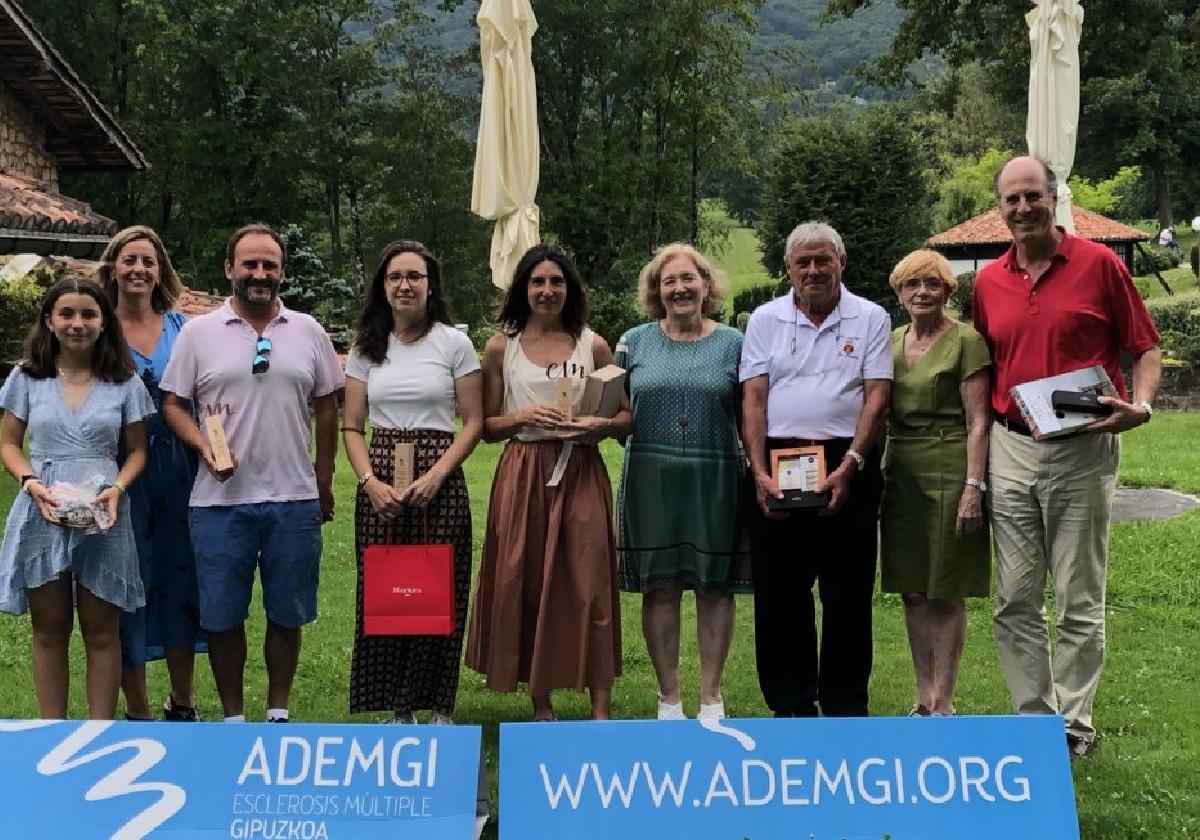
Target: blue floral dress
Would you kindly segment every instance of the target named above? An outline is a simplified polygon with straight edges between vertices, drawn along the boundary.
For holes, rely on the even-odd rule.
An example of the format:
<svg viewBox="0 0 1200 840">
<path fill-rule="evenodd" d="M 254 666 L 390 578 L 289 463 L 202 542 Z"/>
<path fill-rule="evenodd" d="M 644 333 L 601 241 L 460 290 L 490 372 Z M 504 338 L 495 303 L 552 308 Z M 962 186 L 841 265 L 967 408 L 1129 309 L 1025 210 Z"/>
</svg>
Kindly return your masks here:
<svg viewBox="0 0 1200 840">
<path fill-rule="evenodd" d="M 45 485 L 61 482 L 80 483 L 99 475 L 105 483 L 116 479 L 118 446 L 124 426 L 141 421 L 155 410 L 143 382 L 135 376 L 121 383 L 96 380 L 78 410 L 70 409 L 58 378 L 34 379 L 17 366 L 0 389 L 0 407 L 27 423 L 26 437 L 33 469 Z M 126 496 L 120 499 L 117 522 L 108 530 L 93 535 L 45 521 L 28 493 L 19 493 L 9 512 L 0 549 L 0 611 L 19 615 L 28 609 L 26 590 L 44 585 L 69 568 L 77 584 L 125 611 L 143 606 L 145 600 Z"/>
<path fill-rule="evenodd" d="M 162 332 L 153 353 L 149 357 L 130 347 L 136 371 L 149 392 L 157 413 L 146 420 L 148 460 L 141 478 L 129 489 L 130 514 L 146 598 L 145 608 L 121 616 L 120 633 L 123 669 L 129 672 L 150 661 L 163 658 L 167 649 L 192 648 L 198 652 L 207 651 L 206 635 L 199 625 L 198 590 L 188 519 L 189 500 L 198 465 L 197 455 L 171 432 L 160 414 L 163 396 L 159 384 L 177 337 L 187 319 L 181 312 L 165 312 Z"/>
</svg>

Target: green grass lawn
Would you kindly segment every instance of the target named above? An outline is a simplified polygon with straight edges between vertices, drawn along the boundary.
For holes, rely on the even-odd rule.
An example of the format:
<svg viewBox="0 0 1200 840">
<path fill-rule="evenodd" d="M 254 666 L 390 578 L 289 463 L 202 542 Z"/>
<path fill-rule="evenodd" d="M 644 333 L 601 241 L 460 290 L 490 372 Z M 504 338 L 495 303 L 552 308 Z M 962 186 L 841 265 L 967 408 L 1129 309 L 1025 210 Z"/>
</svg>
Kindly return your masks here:
<svg viewBox="0 0 1200 840">
<path fill-rule="evenodd" d="M 755 231 L 750 228 L 736 228 L 731 233 L 727 246 L 716 259 L 717 263 L 727 275 L 728 287 L 725 302 L 725 311 L 726 321 L 732 313 L 732 302 L 737 293 L 745 288 L 770 282 L 771 278 L 764 268 L 762 262 L 762 247 Z"/>
<path fill-rule="evenodd" d="M 1195 572 L 1200 535 L 1200 511 L 1165 522 L 1118 524 L 1112 530 L 1109 588 L 1109 658 L 1095 711 L 1101 741 L 1093 758 L 1073 764 L 1083 838 L 1179 838 L 1200 836 L 1200 737 L 1196 729 L 1200 665 L 1194 641 L 1200 633 L 1200 576 Z M 370 721 L 381 716 L 348 716 L 347 701 L 355 584 L 351 506 L 353 477 L 343 460 L 338 471 L 338 516 L 326 529 L 320 619 L 307 630 L 291 708 L 299 720 Z M 1151 425 L 1125 435 L 1121 478 L 1127 484 L 1172 487 L 1200 495 L 1200 415 L 1160 411 Z M 903 714 L 912 702 L 912 675 L 899 598 L 881 594 L 875 598 L 875 665 L 872 681 L 872 713 L 879 715 Z M 969 634 L 957 701 L 961 714 L 995 714 L 1009 711 L 1007 695 L 990 631 L 990 602 L 977 599 L 969 605 Z M 655 713 L 655 683 L 639 629 L 638 597 L 623 595 L 624 673 L 614 691 L 614 713 L 621 718 L 649 718 Z M 32 717 L 37 713 L 28 666 L 29 619 L 25 616 L 0 619 L 0 717 Z M 456 716 L 458 721 L 483 724 L 495 814 L 496 743 L 500 721 L 527 720 L 531 711 L 525 696 L 490 694 L 477 674 L 464 669 Z M 751 717 L 767 714 L 755 678 L 752 599 L 738 598 L 738 626 L 723 690 L 730 715 Z M 484 445 L 468 461 L 467 472 L 473 506 L 476 554 L 481 543 L 489 486 L 500 447 Z M 264 714 L 265 673 L 256 649 L 262 633 L 261 611 L 256 604 L 251 623 L 252 652 L 247 675 L 247 708 L 252 720 Z M 688 713 L 696 713 L 698 676 L 694 632 L 685 632 L 682 676 Z M 198 669 L 199 704 L 206 719 L 219 717 L 215 691 L 205 662 Z M 559 692 L 555 699 L 561 718 L 584 718 L 589 708 L 584 693 Z M 82 648 L 74 640 L 71 714 L 82 717 Z M 167 690 L 163 666 L 150 666 L 151 697 L 164 697 Z M 619 472 L 620 449 L 609 441 L 603 450 L 612 474 Z M 6 475 L 0 481 L 0 501 L 6 510 L 16 487 Z M 687 604 L 684 628 L 694 628 L 694 610 Z"/>
</svg>

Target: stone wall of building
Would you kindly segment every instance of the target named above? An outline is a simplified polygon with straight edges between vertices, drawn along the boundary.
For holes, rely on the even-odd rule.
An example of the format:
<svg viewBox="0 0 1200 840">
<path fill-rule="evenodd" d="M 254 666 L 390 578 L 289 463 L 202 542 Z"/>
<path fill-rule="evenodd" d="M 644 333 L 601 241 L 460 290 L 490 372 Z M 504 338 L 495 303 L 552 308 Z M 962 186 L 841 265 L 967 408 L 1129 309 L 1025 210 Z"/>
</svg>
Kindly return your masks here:
<svg viewBox="0 0 1200 840">
<path fill-rule="evenodd" d="M 48 182 L 57 190 L 58 178 L 56 161 L 45 151 L 46 132 L 42 123 L 25 107 L 15 97 L 10 89 L 0 82 L 0 166 L 14 172 Z"/>
</svg>

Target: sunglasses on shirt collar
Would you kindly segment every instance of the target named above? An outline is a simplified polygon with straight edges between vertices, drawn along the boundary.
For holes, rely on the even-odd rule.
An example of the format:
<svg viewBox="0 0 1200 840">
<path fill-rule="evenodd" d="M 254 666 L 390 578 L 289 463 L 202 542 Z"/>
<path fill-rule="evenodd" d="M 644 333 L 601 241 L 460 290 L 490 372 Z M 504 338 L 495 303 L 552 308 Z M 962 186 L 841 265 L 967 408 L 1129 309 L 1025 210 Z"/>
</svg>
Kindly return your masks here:
<svg viewBox="0 0 1200 840">
<path fill-rule="evenodd" d="M 271 340 L 267 338 L 261 337 L 257 341 L 252 366 L 252 374 L 259 374 L 268 371 L 270 365 L 269 356 L 273 346 Z"/>
</svg>

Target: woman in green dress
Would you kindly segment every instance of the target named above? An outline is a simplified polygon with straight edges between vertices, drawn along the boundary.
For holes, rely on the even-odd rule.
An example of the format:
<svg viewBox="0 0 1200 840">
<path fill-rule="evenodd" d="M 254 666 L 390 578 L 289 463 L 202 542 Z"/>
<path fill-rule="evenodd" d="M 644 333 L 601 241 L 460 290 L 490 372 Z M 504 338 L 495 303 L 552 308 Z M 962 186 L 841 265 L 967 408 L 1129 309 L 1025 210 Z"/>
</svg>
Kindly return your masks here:
<svg viewBox="0 0 1200 840">
<path fill-rule="evenodd" d="M 722 308 L 723 278 L 707 260 L 689 245 L 675 244 L 662 247 L 640 273 L 639 300 L 652 321 L 628 331 L 618 342 L 614 361 L 626 370 L 634 428 L 627 440 L 620 488 L 618 549 L 622 567 L 622 589 L 643 594 L 642 627 L 659 685 L 658 718 L 683 719 L 684 714 L 678 679 L 681 591 L 695 590 L 701 675 L 699 718 L 723 718 L 721 676 L 732 638 L 735 592 L 750 592 L 749 553 L 739 547 L 739 515 L 744 459 L 738 433 L 739 393 L 737 370 L 742 341 L 741 333 L 712 319 Z"/>
<path fill-rule="evenodd" d="M 918 250 L 900 260 L 889 280 L 912 322 L 893 331 L 895 375 L 891 396 L 881 533 L 882 590 L 902 594 L 917 686 L 913 715 L 954 714 L 953 698 L 966 632 L 965 597 L 987 597 L 989 586 L 989 539 L 983 516 L 988 438 L 989 353 L 983 338 L 969 325 L 947 317 L 944 307 L 957 285 L 948 261 L 937 252 Z"/>
</svg>

